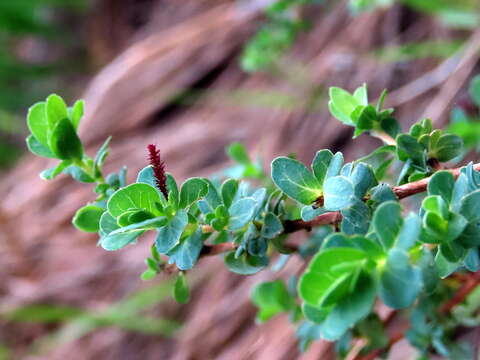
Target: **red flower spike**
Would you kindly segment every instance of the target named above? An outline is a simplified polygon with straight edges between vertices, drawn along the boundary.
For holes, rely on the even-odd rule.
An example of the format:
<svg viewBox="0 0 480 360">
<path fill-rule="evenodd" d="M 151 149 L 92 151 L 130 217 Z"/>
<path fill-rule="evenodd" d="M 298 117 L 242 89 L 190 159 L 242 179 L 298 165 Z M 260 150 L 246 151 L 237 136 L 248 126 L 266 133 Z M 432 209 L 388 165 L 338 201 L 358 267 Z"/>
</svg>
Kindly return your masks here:
<svg viewBox="0 0 480 360">
<path fill-rule="evenodd" d="M 166 199 L 168 199 L 168 192 L 166 182 L 165 165 L 160 156 L 160 150 L 157 150 L 156 146 L 150 143 L 147 148 L 149 153 L 149 161 L 153 169 L 157 187 L 162 192 Z"/>
</svg>

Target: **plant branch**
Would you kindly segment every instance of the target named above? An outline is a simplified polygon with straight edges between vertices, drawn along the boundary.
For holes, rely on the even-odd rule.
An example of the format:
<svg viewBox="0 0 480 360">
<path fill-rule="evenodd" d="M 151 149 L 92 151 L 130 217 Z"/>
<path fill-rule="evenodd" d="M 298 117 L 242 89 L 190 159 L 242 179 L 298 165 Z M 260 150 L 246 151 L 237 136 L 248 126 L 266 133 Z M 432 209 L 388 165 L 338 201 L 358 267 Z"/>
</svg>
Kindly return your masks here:
<svg viewBox="0 0 480 360">
<path fill-rule="evenodd" d="M 342 220 L 342 216 L 340 212 L 328 212 L 318 216 L 312 220 L 308 221 L 304 221 L 300 219 L 296 220 L 287 220 L 283 222 L 284 230 L 284 234 L 288 234 L 303 230 L 311 231 L 315 227 L 325 225 L 333 225 L 337 224 Z M 401 199 L 420 193 L 425 192 L 431 177 L 428 177 L 417 181 L 398 186 L 393 186 L 392 190 L 399 199 Z M 205 256 L 215 255 L 233 250 L 234 250 L 235 245 L 229 242 L 230 247 L 225 244 L 209 245 L 205 245 L 200 255 Z M 216 231 L 209 225 L 203 225 L 201 230 L 205 233 L 210 233 Z M 461 167 L 448 170 L 457 178 L 460 173 Z M 473 165 L 474 170 L 480 171 L 480 163 L 478 163 Z"/>
</svg>

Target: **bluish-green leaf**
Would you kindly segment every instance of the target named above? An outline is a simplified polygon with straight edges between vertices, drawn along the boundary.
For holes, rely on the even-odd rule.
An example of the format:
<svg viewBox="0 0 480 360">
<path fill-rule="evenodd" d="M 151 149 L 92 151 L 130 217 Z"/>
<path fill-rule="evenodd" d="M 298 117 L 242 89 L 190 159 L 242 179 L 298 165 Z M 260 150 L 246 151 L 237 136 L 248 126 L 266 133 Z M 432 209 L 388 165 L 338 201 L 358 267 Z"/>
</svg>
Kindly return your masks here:
<svg viewBox="0 0 480 360">
<path fill-rule="evenodd" d="M 78 166 L 74 165 L 70 165 L 63 170 L 63 173 L 68 174 L 74 179 L 77 181 L 84 183 L 91 183 L 95 182 L 95 179 L 84 171 L 83 169 Z M 68 160 L 63 160 L 66 161 Z"/>
<path fill-rule="evenodd" d="M 353 184 L 345 177 L 341 176 L 337 176 L 333 177 L 327 178 L 324 184 L 324 206 L 326 210 L 332 211 L 336 211 L 344 209 L 352 205 L 355 200 L 355 196 Z"/>
<path fill-rule="evenodd" d="M 348 235 L 359 234 L 363 235 L 367 233 L 369 228 L 371 212 L 369 208 L 363 201 L 359 200 L 355 200 L 350 206 L 346 208 L 341 211 L 343 219 L 341 225 L 341 230 Z"/>
<path fill-rule="evenodd" d="M 306 167 L 305 165 L 296 160 L 285 157 L 279 157 L 272 161 L 272 178 L 275 184 L 286 194 L 293 199 L 305 205 L 309 205 L 315 202 L 318 197 L 322 195 L 322 186 L 319 182 Z"/>
<path fill-rule="evenodd" d="M 439 195 L 449 204 L 452 198 L 453 193 L 455 184 L 455 180 L 452 174 L 448 171 L 437 171 L 431 178 L 428 184 L 428 195 Z"/>
<path fill-rule="evenodd" d="M 382 301 L 388 306 L 397 309 L 405 308 L 412 305 L 422 288 L 422 274 L 419 268 L 410 264 L 408 255 L 405 251 L 395 248 L 390 251 L 384 267 L 380 272 L 380 284 L 379 295 Z"/>
<path fill-rule="evenodd" d="M 327 171 L 325 176 L 325 180 L 326 180 L 331 177 L 333 177 L 339 175 L 342 168 L 342 166 L 344 162 L 344 158 L 342 153 L 340 152 L 336 152 L 338 153 L 335 153 L 330 162 L 328 166 Z"/>
<path fill-rule="evenodd" d="M 40 177 L 45 180 L 51 180 L 53 179 L 63 172 L 71 163 L 71 162 L 67 160 L 63 160 L 56 166 L 45 170 L 40 173 Z"/>
<path fill-rule="evenodd" d="M 112 216 L 117 217 L 128 210 L 135 209 L 142 209 L 155 214 L 156 212 L 155 202 L 160 202 L 160 197 L 156 189 L 148 184 L 140 183 L 136 183 L 127 186 L 115 192 L 108 201 L 107 207 L 109 212 Z"/>
<path fill-rule="evenodd" d="M 205 235 L 204 235 L 199 227 L 196 232 L 182 240 L 173 249 L 168 252 L 169 260 L 170 263 L 175 263 L 177 267 L 181 270 L 188 270 L 192 268 L 196 263 L 199 257 L 201 250 L 203 246 L 203 239 Z"/>
<path fill-rule="evenodd" d="M 252 220 L 255 212 L 256 202 L 253 198 L 243 198 L 236 201 L 232 204 L 229 210 L 230 218 L 229 225 L 229 229 L 234 231 L 242 228 Z"/>
<path fill-rule="evenodd" d="M 355 196 L 360 199 L 363 198 L 369 189 L 377 185 L 377 181 L 372 167 L 366 164 L 362 163 L 357 163 L 354 168 L 349 178 L 353 185 L 354 186 Z"/>
<path fill-rule="evenodd" d="M 270 212 L 269 212 L 265 215 L 264 222 L 264 223 L 261 230 L 261 235 L 266 238 L 268 239 L 272 239 L 280 235 L 283 231 L 283 226 L 280 220 L 274 213 Z"/>
<path fill-rule="evenodd" d="M 390 201 L 380 204 L 374 213 L 372 222 L 376 233 L 385 250 L 389 249 L 395 244 L 395 240 L 399 232 L 403 222 L 401 215 L 401 208 L 399 202 Z"/>
<path fill-rule="evenodd" d="M 179 210 L 176 215 L 172 218 L 168 224 L 162 227 L 158 228 L 158 232 L 157 236 L 155 240 L 155 244 L 159 253 L 166 254 L 178 244 L 180 240 L 182 234 L 185 228 L 188 223 L 188 217 L 186 212 L 182 210 Z"/>
<path fill-rule="evenodd" d="M 252 256 L 245 253 L 239 257 L 235 257 L 235 252 L 231 252 L 225 256 L 224 260 L 225 264 L 229 270 L 237 274 L 244 275 L 252 275 L 260 271 L 265 268 L 268 264 L 268 257 L 262 257 Z"/>
<path fill-rule="evenodd" d="M 33 135 L 29 135 L 26 139 L 26 143 L 29 150 L 31 152 L 36 155 L 41 157 L 52 158 L 56 158 L 56 155 L 47 147 L 41 144 Z"/>
<path fill-rule="evenodd" d="M 136 240 L 143 232 L 142 230 L 137 230 L 139 231 L 135 231 L 118 234 L 107 235 L 101 238 L 99 242 L 103 249 L 109 251 L 113 251 L 118 250 L 124 247 L 129 244 L 134 243 Z"/>
</svg>

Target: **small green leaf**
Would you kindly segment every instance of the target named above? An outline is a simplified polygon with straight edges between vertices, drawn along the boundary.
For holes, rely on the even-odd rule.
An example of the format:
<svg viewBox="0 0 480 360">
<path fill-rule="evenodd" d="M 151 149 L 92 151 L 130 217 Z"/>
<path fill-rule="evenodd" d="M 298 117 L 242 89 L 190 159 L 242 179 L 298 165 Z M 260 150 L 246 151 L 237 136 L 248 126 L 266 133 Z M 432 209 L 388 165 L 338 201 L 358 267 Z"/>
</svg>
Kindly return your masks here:
<svg viewBox="0 0 480 360">
<path fill-rule="evenodd" d="M 71 121 L 75 129 L 77 129 L 84 114 L 84 107 L 85 105 L 84 100 L 77 100 L 74 104 L 71 110 Z"/>
<path fill-rule="evenodd" d="M 348 92 L 340 88 L 336 87 L 331 87 L 329 90 L 329 97 L 330 99 L 328 104 L 330 112 L 333 116 L 339 120 L 347 125 L 355 125 L 351 118 L 352 112 L 359 106 L 363 104 L 352 95 Z"/>
<path fill-rule="evenodd" d="M 156 189 L 147 184 L 139 183 L 135 183 L 120 189 L 112 195 L 107 204 L 108 211 L 112 216 L 117 217 L 128 210 L 137 209 L 142 209 L 154 214 L 156 213 L 155 202 L 160 202 L 160 197 Z"/>
<path fill-rule="evenodd" d="M 180 199 L 179 208 L 184 209 L 190 206 L 195 202 L 202 198 L 207 194 L 208 190 L 208 183 L 200 178 L 190 178 L 183 183 L 180 193 Z"/>
<path fill-rule="evenodd" d="M 459 136 L 451 134 L 444 134 L 439 138 L 437 143 L 435 149 L 433 149 L 435 158 L 442 162 L 448 161 L 458 156 L 462 153 L 463 149 L 463 140 Z"/>
<path fill-rule="evenodd" d="M 47 147 L 41 144 L 33 135 L 29 135 L 26 139 L 27 146 L 30 152 L 31 152 L 36 155 L 41 157 L 52 158 L 56 158 L 56 155 Z"/>
<path fill-rule="evenodd" d="M 272 161 L 272 178 L 275 184 L 286 194 L 293 199 L 305 205 L 309 205 L 315 202 L 318 197 L 322 195 L 322 186 L 319 182 L 302 163 L 293 159 L 285 157 L 279 157 Z"/>
<path fill-rule="evenodd" d="M 178 209 L 179 199 L 179 191 L 176 182 L 174 178 L 170 173 L 166 173 L 166 184 L 168 192 L 168 203 L 172 205 L 174 209 Z"/>
<path fill-rule="evenodd" d="M 260 271 L 265 268 L 268 264 L 268 258 L 264 257 L 252 256 L 245 253 L 238 257 L 235 257 L 235 252 L 231 252 L 225 256 L 224 260 L 225 264 L 229 270 L 237 274 L 244 275 L 252 275 Z"/>
<path fill-rule="evenodd" d="M 355 199 L 354 194 L 355 196 L 353 184 L 345 177 L 341 176 L 327 178 L 324 184 L 324 206 L 326 210 L 332 211 L 336 211 L 344 209 L 352 205 Z"/>
<path fill-rule="evenodd" d="M 62 120 L 67 119 L 68 121 L 68 116 L 67 107 L 63 99 L 59 95 L 53 94 L 47 98 L 46 103 L 46 113 L 50 130 L 54 129 L 58 123 Z M 70 121 L 69 122 L 71 125 Z"/>
<path fill-rule="evenodd" d="M 396 137 L 397 145 L 397 150 L 398 156 L 400 160 L 405 161 L 409 158 L 411 159 L 413 163 L 423 168 L 426 166 L 425 151 L 424 147 L 418 142 L 416 138 L 410 135 L 406 134 L 401 134 Z"/>
<path fill-rule="evenodd" d="M 239 184 L 237 180 L 233 179 L 226 179 L 222 184 L 220 190 L 224 205 L 228 208 L 230 207 L 238 191 Z"/>
<path fill-rule="evenodd" d="M 190 298 L 190 291 L 184 275 L 181 271 L 176 279 L 173 289 L 173 296 L 176 301 L 181 304 L 185 304 L 189 302 Z"/>
<path fill-rule="evenodd" d="M 188 217 L 186 212 L 180 209 L 175 216 L 171 219 L 169 223 L 162 227 L 158 228 L 158 233 L 155 242 L 158 252 L 164 254 L 168 253 L 172 249 L 179 243 L 182 234 L 184 230 L 188 223 Z"/>
<path fill-rule="evenodd" d="M 419 268 L 410 264 L 408 254 L 402 250 L 395 248 L 389 252 L 386 264 L 380 272 L 380 284 L 379 295 L 383 302 L 388 306 L 397 309 L 405 308 L 413 304 L 422 287 L 422 274 Z"/>
<path fill-rule="evenodd" d="M 229 157 L 241 164 L 247 165 L 251 163 L 248 153 L 244 145 L 238 142 L 234 142 L 227 147 L 226 151 Z"/>
<path fill-rule="evenodd" d="M 207 194 L 204 199 L 203 199 L 198 202 L 198 206 L 200 210 L 203 214 L 206 214 L 214 212 L 217 207 L 222 203 L 219 195 L 217 190 L 215 186 L 210 180 L 206 179 L 204 179 L 208 184 L 208 190 Z"/>
<path fill-rule="evenodd" d="M 321 150 L 316 153 L 311 166 L 314 174 L 320 184 L 323 184 L 329 165 L 333 157 L 333 153 L 329 150 Z"/>
<path fill-rule="evenodd" d="M 355 325 L 359 321 L 368 316 L 373 306 L 376 295 L 376 288 L 373 279 L 366 274 L 362 273 L 359 278 L 353 291 L 354 296 L 349 296 L 342 299 L 338 302 L 322 324 L 322 338 L 331 341 L 338 340 L 347 330 Z"/>
<path fill-rule="evenodd" d="M 351 248 L 328 248 L 319 252 L 312 260 L 307 269 L 300 279 L 298 285 L 298 291 L 302 299 L 307 303 L 316 307 L 321 307 L 333 304 L 341 299 L 348 294 L 355 280 L 351 273 L 358 269 L 366 258 L 366 253 L 360 250 Z M 340 268 L 335 266 L 339 264 L 343 266 Z"/>
<path fill-rule="evenodd" d="M 102 208 L 94 205 L 88 205 L 78 209 L 73 219 L 73 223 L 76 228 L 82 231 L 89 232 L 97 232 L 99 229 L 99 222 L 102 215 L 106 210 Z"/>
<path fill-rule="evenodd" d="M 256 201 L 252 198 L 248 197 L 237 200 L 233 203 L 229 210 L 230 217 L 229 226 L 229 230 L 238 230 L 244 227 L 248 223 L 253 220 L 253 217 L 255 213 Z"/>
<path fill-rule="evenodd" d="M 80 160 L 83 155 L 83 146 L 71 122 L 66 118 L 65 118 L 58 121 L 53 128 L 49 138 L 49 144 L 52 151 L 59 159 L 66 160 Z"/>
<path fill-rule="evenodd" d="M 48 134 L 49 126 L 46 114 L 46 106 L 45 102 L 41 102 L 35 104 L 29 108 L 27 118 L 27 123 L 28 127 L 32 134 L 38 142 L 47 148 L 49 147 L 48 138 Z"/>
<path fill-rule="evenodd" d="M 255 287 L 251 295 L 251 300 L 259 309 L 256 318 L 257 322 L 262 323 L 267 321 L 274 316 L 283 312 L 286 312 L 290 310 L 295 306 L 295 302 L 289 293 L 284 283 L 280 280 L 262 283 Z"/>
</svg>

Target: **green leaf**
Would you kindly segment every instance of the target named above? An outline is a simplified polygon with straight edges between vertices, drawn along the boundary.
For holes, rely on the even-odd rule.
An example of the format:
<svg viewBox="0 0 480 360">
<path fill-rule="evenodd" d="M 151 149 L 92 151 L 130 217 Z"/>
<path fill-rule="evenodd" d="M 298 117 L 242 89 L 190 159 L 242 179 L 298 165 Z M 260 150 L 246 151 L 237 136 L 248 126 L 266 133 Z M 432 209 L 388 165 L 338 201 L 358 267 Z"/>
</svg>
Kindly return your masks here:
<svg viewBox="0 0 480 360">
<path fill-rule="evenodd" d="M 356 123 L 355 137 L 360 135 L 362 132 L 374 129 L 378 121 L 376 108 L 371 105 L 366 105 L 368 106 L 364 106 L 358 116 Z"/>
<path fill-rule="evenodd" d="M 350 236 L 340 233 L 333 233 L 326 238 L 323 245 L 322 249 L 333 248 L 352 248 L 357 249 L 363 251 L 367 254 L 369 259 L 383 259 L 385 254 L 381 246 L 376 240 L 361 236 L 357 235 Z"/>
<path fill-rule="evenodd" d="M 63 99 L 59 95 L 53 94 L 47 98 L 46 103 L 46 113 L 50 130 L 54 129 L 59 122 L 65 119 L 68 121 L 68 116 L 67 107 Z M 71 125 L 70 121 L 69 122 Z"/>
<path fill-rule="evenodd" d="M 190 206 L 197 201 L 206 195 L 208 191 L 208 183 L 200 178 L 190 178 L 183 183 L 180 193 L 180 199 L 179 208 L 184 209 Z"/>
<path fill-rule="evenodd" d="M 72 163 L 69 161 L 63 160 L 65 161 L 62 161 L 56 166 L 45 170 L 40 173 L 40 177 L 45 180 L 51 180 L 53 179 L 65 170 L 65 168 L 69 166 Z"/>
<path fill-rule="evenodd" d="M 231 205 L 238 191 L 239 184 L 237 180 L 233 179 L 226 179 L 221 186 L 220 191 L 223 201 L 223 202 L 228 209 Z"/>
<path fill-rule="evenodd" d="M 272 239 L 280 235 L 283 231 L 283 227 L 282 223 L 278 217 L 273 213 L 272 212 L 268 212 L 265 216 L 264 221 L 264 223 L 262 227 L 261 232 L 262 237 L 264 237 L 268 239 Z"/>
<path fill-rule="evenodd" d="M 229 157 L 241 164 L 247 165 L 251 163 L 248 153 L 244 145 L 238 142 L 234 142 L 227 147 L 226 151 Z"/>
<path fill-rule="evenodd" d="M 414 214 L 415 213 L 410 213 L 406 218 L 398 235 L 395 245 L 396 249 L 401 249 L 407 251 L 416 243 L 419 238 L 421 229 L 421 221 L 418 215 Z"/>
<path fill-rule="evenodd" d="M 83 146 L 71 122 L 66 118 L 58 121 L 53 128 L 49 138 L 49 144 L 52 151 L 59 159 L 66 160 L 78 160 L 82 159 L 83 153 Z"/>
<path fill-rule="evenodd" d="M 180 272 L 176 279 L 173 289 L 173 294 L 174 298 L 177 302 L 181 304 L 185 304 L 189 302 L 190 298 L 190 291 L 187 284 L 186 279 L 183 273 Z"/>
<path fill-rule="evenodd" d="M 334 341 L 339 339 L 347 330 L 355 325 L 359 321 L 365 318 L 370 313 L 374 303 L 376 295 L 376 288 L 373 279 L 365 273 L 360 275 L 353 292 L 354 295 L 346 297 L 339 301 L 322 324 L 322 329 L 321 333 L 323 338 L 329 341 Z"/>
<path fill-rule="evenodd" d="M 395 240 L 399 232 L 403 222 L 401 215 L 401 207 L 399 203 L 394 201 L 387 201 L 378 206 L 373 216 L 372 223 L 376 233 L 385 250 L 390 249 L 395 244 Z"/>
<path fill-rule="evenodd" d="M 99 225 L 100 219 L 102 215 L 106 210 L 97 206 L 92 205 L 88 205 L 78 209 L 73 219 L 73 223 L 76 228 L 83 231 L 88 232 L 97 232 L 99 229 Z"/>
<path fill-rule="evenodd" d="M 367 106 L 368 104 L 368 95 L 367 86 L 364 82 L 364 84 L 356 89 L 353 94 L 354 98 L 358 101 L 360 105 Z"/>
<path fill-rule="evenodd" d="M 172 218 L 168 224 L 162 227 L 158 228 L 158 232 L 157 236 L 155 240 L 155 244 L 159 253 L 166 254 L 171 250 L 177 245 L 178 245 L 182 234 L 185 228 L 188 223 L 188 217 L 186 212 L 182 210 L 179 210 L 176 215 Z"/>
<path fill-rule="evenodd" d="M 452 198 L 453 193 L 455 184 L 455 180 L 453 175 L 448 171 L 437 171 L 431 178 L 428 184 L 428 195 L 439 195 L 449 204 Z"/>
<path fill-rule="evenodd" d="M 380 284 L 379 295 L 381 299 L 386 305 L 395 309 L 405 308 L 412 305 L 419 293 L 422 287 L 422 274 L 419 268 L 410 264 L 408 254 L 403 250 L 395 248 L 390 251 L 386 262 L 384 266 L 380 271 Z"/>
<path fill-rule="evenodd" d="M 27 118 L 27 123 L 28 127 L 32 134 L 38 142 L 47 148 L 49 147 L 48 138 L 48 133 L 49 127 L 47 118 L 46 113 L 46 106 L 45 102 L 41 102 L 35 104 L 29 108 Z"/>
<path fill-rule="evenodd" d="M 260 284 L 255 287 L 251 295 L 251 300 L 259 309 L 255 320 L 260 323 L 264 323 L 274 316 L 283 312 L 286 312 L 292 309 L 295 305 L 294 300 L 289 293 L 284 283 L 280 280 L 269 282 L 265 282 Z"/>
<path fill-rule="evenodd" d="M 101 237 L 103 237 L 118 229 L 120 227 L 119 226 L 116 219 L 107 212 L 104 212 L 101 217 L 99 223 L 99 233 Z"/>
<path fill-rule="evenodd" d="M 84 100 L 77 100 L 74 104 L 71 110 L 71 121 L 75 129 L 77 129 L 84 114 L 84 107 L 85 105 Z"/>
<path fill-rule="evenodd" d="M 368 190 L 378 184 L 372 167 L 366 164 L 362 163 L 357 163 L 354 167 L 349 179 L 352 183 L 354 187 L 355 196 L 360 199 L 364 197 Z"/>
<path fill-rule="evenodd" d="M 438 195 L 430 195 L 423 200 L 422 204 L 422 208 L 428 212 L 432 212 L 444 219 L 448 219 L 449 213 L 448 207 L 446 202 L 443 197 L 442 197 Z"/>
<path fill-rule="evenodd" d="M 176 182 L 174 178 L 170 173 L 166 173 L 166 184 L 168 192 L 168 203 L 172 205 L 174 209 L 178 209 L 179 199 L 179 191 Z"/>
<path fill-rule="evenodd" d="M 231 252 L 226 255 L 224 259 L 225 264 L 229 270 L 237 274 L 244 275 L 252 275 L 260 271 L 265 268 L 268 264 L 268 257 L 252 256 L 244 252 L 240 257 L 235 257 L 235 252 Z"/>
<path fill-rule="evenodd" d="M 480 190 L 477 190 L 466 196 L 462 198 L 460 209 L 460 213 L 468 222 L 459 239 L 460 242 L 465 246 L 469 247 L 480 246 Z"/>
<path fill-rule="evenodd" d="M 327 178 L 324 184 L 324 206 L 326 210 L 332 211 L 336 211 L 344 209 L 352 205 L 355 199 L 354 194 L 355 196 L 353 184 L 345 177 L 341 176 Z"/>
<path fill-rule="evenodd" d="M 444 134 L 439 138 L 434 151 L 434 157 L 438 159 L 439 161 L 443 162 L 448 161 L 458 156 L 462 153 L 463 149 L 463 140 L 459 136 L 451 134 Z"/>
<path fill-rule="evenodd" d="M 311 166 L 315 177 L 316 177 L 320 184 L 323 184 L 329 165 L 333 157 L 333 153 L 329 150 L 321 150 L 316 153 Z"/>
<path fill-rule="evenodd" d="M 135 222 L 131 222 L 129 225 L 123 226 L 117 229 L 110 233 L 110 235 L 120 234 L 140 230 L 147 231 L 145 230 L 150 230 L 163 227 L 168 223 L 168 219 L 163 216 L 151 218 L 141 221 Z M 136 213 L 132 211 L 132 214 L 128 214 L 130 217 Z"/>
<path fill-rule="evenodd" d="M 437 272 L 439 277 L 443 279 L 447 277 L 454 272 L 459 268 L 462 266 L 461 261 L 453 262 L 452 262 L 445 258 L 445 256 L 441 253 L 443 252 L 438 251 L 435 257 L 435 264 Z"/>
<path fill-rule="evenodd" d="M 56 155 L 47 147 L 41 144 L 33 135 L 29 135 L 26 139 L 26 143 L 29 150 L 31 152 L 36 155 L 41 157 L 52 158 L 56 158 Z"/>
<path fill-rule="evenodd" d="M 196 263 L 199 257 L 201 250 L 203 246 L 204 235 L 199 227 L 194 234 L 183 239 L 179 241 L 181 242 L 168 252 L 169 259 L 169 263 L 175 263 L 177 267 L 181 270 L 188 270 L 192 268 Z"/>
<path fill-rule="evenodd" d="M 309 205 L 315 202 L 318 197 L 322 195 L 322 187 L 318 180 L 317 180 L 303 164 L 296 160 L 285 157 L 280 157 L 273 160 L 272 165 L 272 178 L 275 184 L 286 194 L 293 199 L 305 205 Z"/>
<path fill-rule="evenodd" d="M 248 223 L 253 220 L 253 217 L 255 213 L 256 201 L 252 198 L 248 197 L 237 200 L 233 203 L 229 210 L 230 217 L 229 224 L 229 229 L 233 231 L 238 230 L 244 227 Z"/>
<path fill-rule="evenodd" d="M 155 214 L 157 213 L 156 209 L 155 202 L 160 202 L 160 196 L 155 188 L 147 184 L 139 183 L 135 183 L 120 189 L 112 195 L 107 204 L 108 211 L 112 216 L 117 217 L 128 210 L 137 209 L 142 209 Z"/>
<path fill-rule="evenodd" d="M 423 146 L 418 142 L 416 138 L 410 135 L 406 134 L 401 134 L 396 137 L 397 145 L 397 150 L 398 156 L 400 160 L 405 161 L 409 158 L 416 164 L 422 167 L 426 166 L 425 154 L 425 150 Z"/>
<path fill-rule="evenodd" d="M 360 268 L 367 257 L 365 252 L 357 249 L 349 248 L 328 248 L 319 252 L 312 260 L 307 269 L 300 279 L 298 285 L 298 291 L 301 297 L 306 303 L 316 307 L 328 306 L 337 302 L 349 293 L 355 278 L 352 273 Z M 343 266 L 338 267 L 339 263 Z"/>
<path fill-rule="evenodd" d="M 330 87 L 329 92 L 329 97 L 330 99 L 328 104 L 330 112 L 333 116 L 339 120 L 347 125 L 355 125 L 351 118 L 352 112 L 359 106 L 363 104 L 352 95 L 346 91 L 340 88 L 336 87 Z"/>
</svg>

